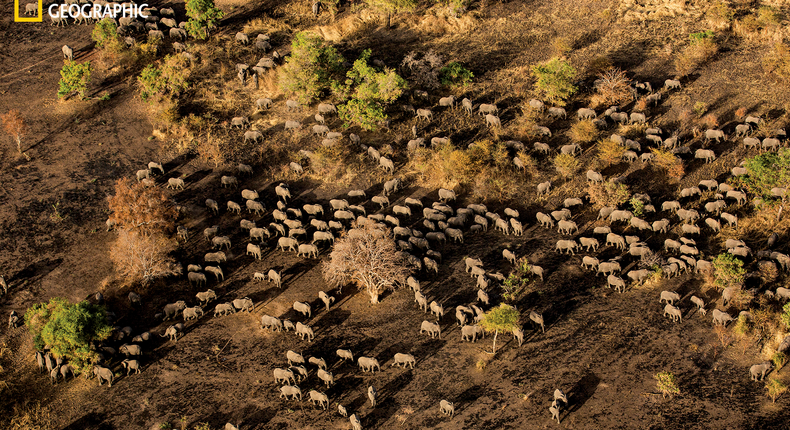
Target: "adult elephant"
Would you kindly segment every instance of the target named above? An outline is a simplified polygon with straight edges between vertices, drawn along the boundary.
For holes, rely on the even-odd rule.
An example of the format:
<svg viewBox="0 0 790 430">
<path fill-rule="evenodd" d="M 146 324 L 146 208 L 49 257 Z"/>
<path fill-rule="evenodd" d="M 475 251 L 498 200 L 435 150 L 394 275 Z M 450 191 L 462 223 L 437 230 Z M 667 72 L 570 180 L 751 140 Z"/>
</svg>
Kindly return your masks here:
<svg viewBox="0 0 790 430">
<path fill-rule="evenodd" d="M 114 377 L 112 370 L 108 368 L 101 366 L 94 366 L 93 370 L 93 374 L 97 377 L 100 385 L 102 385 L 105 380 L 108 382 L 108 386 L 111 388 Z"/>
</svg>

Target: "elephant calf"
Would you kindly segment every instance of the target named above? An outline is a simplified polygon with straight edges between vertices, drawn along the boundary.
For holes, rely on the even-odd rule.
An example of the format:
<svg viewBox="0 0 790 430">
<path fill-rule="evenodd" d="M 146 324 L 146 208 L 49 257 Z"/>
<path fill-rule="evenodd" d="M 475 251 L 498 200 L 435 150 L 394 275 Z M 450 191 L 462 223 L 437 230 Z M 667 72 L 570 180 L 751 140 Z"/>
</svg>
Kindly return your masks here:
<svg viewBox="0 0 790 430">
<path fill-rule="evenodd" d="M 124 368 L 127 369 L 127 376 L 131 374 L 131 372 L 135 371 L 135 374 L 139 374 L 141 370 L 140 369 L 140 364 L 138 360 L 134 360 L 126 359 L 121 363 Z"/>
</svg>

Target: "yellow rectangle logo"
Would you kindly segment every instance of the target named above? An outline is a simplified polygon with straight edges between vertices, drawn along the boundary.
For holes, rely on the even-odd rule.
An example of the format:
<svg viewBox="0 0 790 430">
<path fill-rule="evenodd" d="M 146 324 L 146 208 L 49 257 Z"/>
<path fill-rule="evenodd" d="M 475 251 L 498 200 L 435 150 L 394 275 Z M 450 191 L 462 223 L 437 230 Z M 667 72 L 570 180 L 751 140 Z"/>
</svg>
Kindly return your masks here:
<svg viewBox="0 0 790 430">
<path fill-rule="evenodd" d="M 31 17 L 19 17 L 20 9 L 19 0 L 14 0 L 14 22 L 43 22 L 43 0 L 37 0 L 37 16 Z M 34 10 L 35 3 L 27 3 L 25 6 L 25 11 L 24 15 L 31 15 Z"/>
</svg>

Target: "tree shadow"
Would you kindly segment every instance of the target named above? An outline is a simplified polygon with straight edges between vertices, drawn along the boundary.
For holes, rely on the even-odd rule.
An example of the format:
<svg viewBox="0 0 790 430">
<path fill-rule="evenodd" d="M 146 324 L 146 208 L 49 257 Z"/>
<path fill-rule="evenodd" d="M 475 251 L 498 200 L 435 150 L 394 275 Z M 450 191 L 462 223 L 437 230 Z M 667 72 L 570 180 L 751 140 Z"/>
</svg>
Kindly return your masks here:
<svg viewBox="0 0 790 430">
<path fill-rule="evenodd" d="M 572 389 L 567 392 L 567 396 L 570 404 L 568 411 L 570 413 L 578 410 L 593 396 L 600 382 L 600 378 L 592 372 L 588 372 L 576 383 Z"/>
</svg>

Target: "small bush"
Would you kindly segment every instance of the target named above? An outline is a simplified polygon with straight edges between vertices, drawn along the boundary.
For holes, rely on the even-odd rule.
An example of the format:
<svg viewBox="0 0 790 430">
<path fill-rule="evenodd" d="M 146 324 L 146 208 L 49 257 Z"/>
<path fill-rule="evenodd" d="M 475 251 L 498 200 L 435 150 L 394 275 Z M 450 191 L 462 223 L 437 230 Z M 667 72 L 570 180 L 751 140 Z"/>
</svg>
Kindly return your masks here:
<svg viewBox="0 0 790 430">
<path fill-rule="evenodd" d="M 610 139 L 602 139 L 604 140 L 599 140 L 596 146 L 598 159 L 610 166 L 621 161 L 625 150 L 625 148 L 614 141 Z"/>
<path fill-rule="evenodd" d="M 631 205 L 632 211 L 634 216 L 639 217 L 643 215 L 644 207 L 645 205 L 643 201 L 635 197 L 634 197 L 630 199 L 629 204 Z"/>
<path fill-rule="evenodd" d="M 552 42 L 552 50 L 554 55 L 560 57 L 564 56 L 573 50 L 573 41 L 569 37 L 561 36 L 553 39 Z"/>
<path fill-rule="evenodd" d="M 702 117 L 708 110 L 708 104 L 704 102 L 699 101 L 694 104 L 693 109 L 694 113 L 699 117 Z"/>
<path fill-rule="evenodd" d="M 728 287 L 741 287 L 745 278 L 746 271 L 743 267 L 743 261 L 729 253 L 720 253 L 712 262 L 714 269 L 714 285 L 722 290 Z"/>
<path fill-rule="evenodd" d="M 706 115 L 702 117 L 701 122 L 702 125 L 708 129 L 711 129 L 718 128 L 719 124 L 719 122 L 718 117 L 714 114 L 706 114 Z"/>
<path fill-rule="evenodd" d="M 63 67 L 60 72 L 61 78 L 59 82 L 58 98 L 64 98 L 76 92 L 84 99 L 91 76 L 92 67 L 90 60 L 80 64 L 73 61 L 65 61 Z"/>
<path fill-rule="evenodd" d="M 667 396 L 672 397 L 679 394 L 680 392 L 679 388 L 678 388 L 675 376 L 669 372 L 658 372 L 654 377 L 657 382 L 657 389 L 661 392 L 662 396 L 666 398 Z"/>
<path fill-rule="evenodd" d="M 632 98 L 631 85 L 632 81 L 623 70 L 616 68 L 612 68 L 598 75 L 598 84 L 596 88 L 596 92 L 602 105 L 618 105 Z"/>
<path fill-rule="evenodd" d="M 564 106 L 566 100 L 576 93 L 578 89 L 573 83 L 577 75 L 576 69 L 565 60 L 560 58 L 555 57 L 548 61 L 531 67 L 532 76 L 536 78 L 535 87 L 536 92 L 542 95 L 544 99 L 558 106 Z"/>
<path fill-rule="evenodd" d="M 710 30 L 705 30 L 703 31 L 697 32 L 689 34 L 690 41 L 692 45 L 697 45 L 705 43 L 705 41 L 712 40 L 715 34 Z"/>
<path fill-rule="evenodd" d="M 769 53 L 763 58 L 762 63 L 763 69 L 766 73 L 770 73 L 774 74 L 785 82 L 790 79 L 790 48 L 785 43 L 776 43 Z"/>
<path fill-rule="evenodd" d="M 587 64 L 586 69 L 587 74 L 595 76 L 602 74 L 607 71 L 613 68 L 612 61 L 608 56 L 604 55 L 594 56 Z"/>
<path fill-rule="evenodd" d="M 567 154 L 560 154 L 555 157 L 553 163 L 555 168 L 559 174 L 563 177 L 567 178 L 575 175 L 579 168 L 580 163 L 574 156 Z"/>
<path fill-rule="evenodd" d="M 189 67 L 188 60 L 178 55 L 168 55 L 163 60 L 161 66 L 158 67 L 150 64 L 143 69 L 137 80 L 139 88 L 141 99 L 150 103 L 158 99 L 155 96 L 168 95 L 172 97 L 177 97 L 180 93 L 188 88 Z"/>
<path fill-rule="evenodd" d="M 117 34 L 117 25 L 109 16 L 96 23 L 91 35 L 92 39 L 96 42 L 96 46 L 107 53 L 114 54 L 120 53 L 124 47 L 124 42 L 121 37 Z"/>
<path fill-rule="evenodd" d="M 611 207 L 616 207 L 621 205 L 628 201 L 631 195 L 627 185 L 619 183 L 607 181 L 602 183 L 588 183 L 587 190 L 591 201 L 595 204 L 602 207 L 606 206 Z"/>
<path fill-rule="evenodd" d="M 734 114 L 736 119 L 740 121 L 742 121 L 746 116 L 748 112 L 746 108 L 742 107 L 736 110 Z"/>
<path fill-rule="evenodd" d="M 733 19 L 736 11 L 726 3 L 722 1 L 717 1 L 712 7 L 707 10 L 706 16 L 709 22 L 716 28 L 727 29 L 730 23 Z"/>
<path fill-rule="evenodd" d="M 600 133 L 595 124 L 590 120 L 583 120 L 577 122 L 570 127 L 569 134 L 572 140 L 579 143 L 589 143 L 597 140 Z"/>
<path fill-rule="evenodd" d="M 788 387 L 777 378 L 770 378 L 766 384 L 766 388 L 768 391 L 768 395 L 771 399 L 774 404 L 776 399 L 780 396 L 787 391 Z"/>
<path fill-rule="evenodd" d="M 790 330 L 790 303 L 788 303 L 783 306 L 782 311 L 780 315 L 780 319 L 783 324 L 784 324 L 786 329 Z"/>
<path fill-rule="evenodd" d="M 455 62 L 451 62 L 441 69 L 439 73 L 441 84 L 453 88 L 468 85 L 474 76 L 471 71 L 463 67 L 460 63 Z"/>
<path fill-rule="evenodd" d="M 651 151 L 654 155 L 653 160 L 653 164 L 657 167 L 665 171 L 668 177 L 679 181 L 685 174 L 682 161 L 676 156 L 669 151 L 659 150 L 661 149 L 651 148 Z"/>
<path fill-rule="evenodd" d="M 785 354 L 781 352 L 776 352 L 772 355 L 771 360 L 772 362 L 777 371 L 781 370 L 786 363 L 787 362 L 787 358 Z"/>
</svg>

